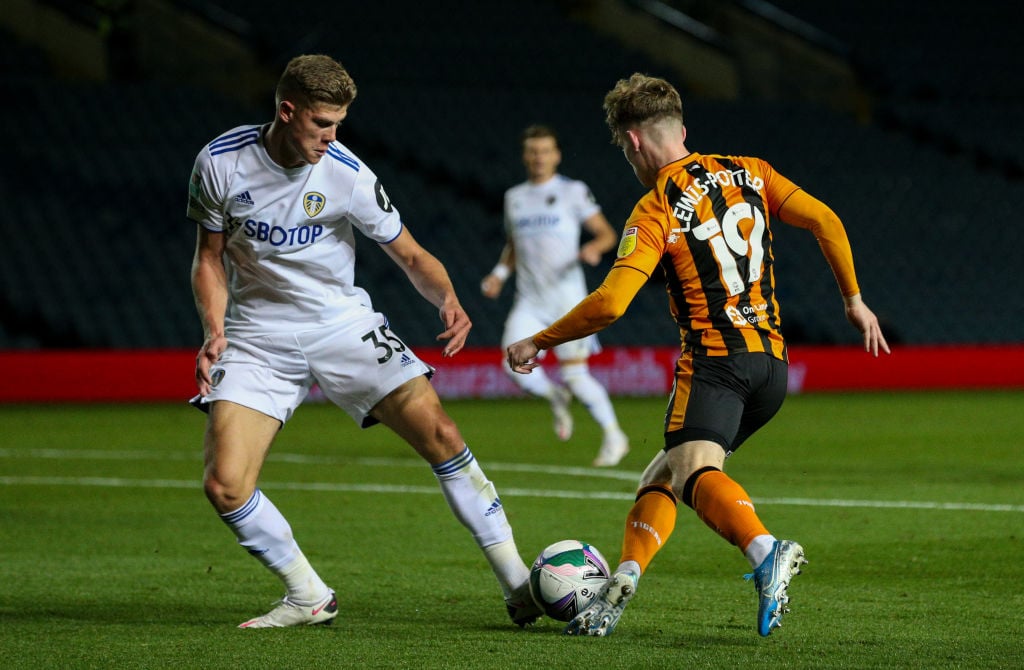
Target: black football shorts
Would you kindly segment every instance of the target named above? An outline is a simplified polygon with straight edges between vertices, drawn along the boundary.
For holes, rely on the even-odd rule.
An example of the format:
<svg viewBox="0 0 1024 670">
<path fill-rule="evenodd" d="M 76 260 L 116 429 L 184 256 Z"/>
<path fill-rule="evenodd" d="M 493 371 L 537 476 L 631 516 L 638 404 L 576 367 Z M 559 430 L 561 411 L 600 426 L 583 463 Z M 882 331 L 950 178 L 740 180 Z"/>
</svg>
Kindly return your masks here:
<svg viewBox="0 0 1024 670">
<path fill-rule="evenodd" d="M 735 451 L 746 439 L 769 421 L 780 409 L 787 393 L 788 364 L 766 353 L 743 353 L 726 356 L 707 356 L 684 352 L 677 361 L 675 386 L 670 398 L 665 419 L 665 451 L 691 440 L 707 440 L 720 444 L 728 455 Z"/>
</svg>

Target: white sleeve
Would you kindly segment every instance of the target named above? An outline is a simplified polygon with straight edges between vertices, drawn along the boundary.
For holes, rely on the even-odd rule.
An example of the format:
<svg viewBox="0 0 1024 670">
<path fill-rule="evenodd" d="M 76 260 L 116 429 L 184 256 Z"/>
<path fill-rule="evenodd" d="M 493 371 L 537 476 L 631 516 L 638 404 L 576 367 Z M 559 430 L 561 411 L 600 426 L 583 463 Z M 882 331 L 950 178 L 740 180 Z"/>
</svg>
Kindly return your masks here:
<svg viewBox="0 0 1024 670">
<path fill-rule="evenodd" d="M 592 216 L 596 213 L 600 212 L 601 208 L 588 186 L 583 181 L 575 181 L 571 190 L 572 196 L 573 209 L 580 222 L 584 221 Z"/>
<path fill-rule="evenodd" d="M 190 178 L 188 203 L 186 217 L 213 232 L 223 232 L 224 186 L 222 180 L 218 180 L 215 174 L 213 161 L 206 147 L 197 156 Z"/>
<path fill-rule="evenodd" d="M 349 213 L 353 225 L 369 238 L 379 243 L 385 244 L 395 239 L 401 233 L 403 226 L 399 212 L 394 206 L 377 176 L 363 163 L 360 169 L 353 190 Z"/>
<path fill-rule="evenodd" d="M 511 239 L 514 231 L 514 225 L 511 214 L 510 191 L 506 191 L 504 195 L 503 208 L 503 225 L 507 238 Z"/>
</svg>

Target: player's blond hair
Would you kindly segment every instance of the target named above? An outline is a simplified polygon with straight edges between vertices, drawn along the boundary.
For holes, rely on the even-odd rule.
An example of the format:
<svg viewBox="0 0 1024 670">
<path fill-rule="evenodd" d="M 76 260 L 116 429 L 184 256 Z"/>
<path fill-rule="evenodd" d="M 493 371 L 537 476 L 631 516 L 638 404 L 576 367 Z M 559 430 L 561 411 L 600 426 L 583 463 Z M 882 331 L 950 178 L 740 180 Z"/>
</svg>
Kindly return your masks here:
<svg viewBox="0 0 1024 670">
<path fill-rule="evenodd" d="M 283 100 L 288 100 L 297 104 L 308 105 L 323 103 L 339 106 L 346 106 L 356 98 L 357 88 L 352 78 L 341 63 L 326 55 L 300 55 L 289 61 L 278 82 L 276 93 L 276 100 L 278 104 Z"/>
<path fill-rule="evenodd" d="M 634 73 L 629 79 L 619 80 L 614 87 L 605 97 L 603 106 L 606 113 L 606 122 L 612 134 L 612 142 L 619 146 L 624 140 L 626 130 L 667 119 L 678 120 L 681 124 L 683 119 L 681 98 L 676 89 L 666 80 L 638 73 Z"/>
</svg>

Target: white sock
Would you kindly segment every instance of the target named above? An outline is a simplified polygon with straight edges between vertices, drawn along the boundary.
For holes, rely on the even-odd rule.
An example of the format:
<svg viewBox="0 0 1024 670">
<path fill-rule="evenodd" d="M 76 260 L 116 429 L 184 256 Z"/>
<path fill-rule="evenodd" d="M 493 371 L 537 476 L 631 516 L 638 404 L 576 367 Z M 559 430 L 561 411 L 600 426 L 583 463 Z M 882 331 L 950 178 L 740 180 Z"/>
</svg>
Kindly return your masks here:
<svg viewBox="0 0 1024 670">
<path fill-rule="evenodd" d="M 562 367 L 562 376 L 564 381 L 573 394 L 588 410 L 594 419 L 602 428 L 606 434 L 621 433 L 615 412 L 607 391 L 589 371 L 587 363 L 573 363 Z"/>
<path fill-rule="evenodd" d="M 233 531 L 239 543 L 252 555 L 284 582 L 289 596 L 301 604 L 318 602 L 324 598 L 329 590 L 313 569 L 295 541 L 289 524 L 276 507 L 260 490 L 256 489 L 248 501 L 236 510 L 220 515 L 222 519 Z"/>
<path fill-rule="evenodd" d="M 315 571 L 303 553 L 299 551 L 295 560 L 281 569 L 278 575 L 285 584 L 289 600 L 299 605 L 314 605 L 325 599 L 331 591 Z"/>
<path fill-rule="evenodd" d="M 506 363 L 503 367 L 510 376 L 514 383 L 525 392 L 533 396 L 543 398 L 550 401 L 554 394 L 556 386 L 547 375 L 542 367 L 535 368 L 531 373 L 526 375 L 517 373 L 511 370 Z"/>
<path fill-rule="evenodd" d="M 528 570 L 515 548 L 512 531 L 507 519 L 501 502 L 492 483 L 487 478 L 467 446 L 461 453 L 445 462 L 431 467 L 438 480 L 445 498 L 457 519 L 469 530 L 489 561 L 506 595 L 522 584 L 525 579 L 522 572 Z"/>
<path fill-rule="evenodd" d="M 759 535 L 753 539 L 744 551 L 744 554 L 751 566 L 756 569 L 767 557 L 771 552 L 776 542 L 776 538 L 772 535 Z"/>
<path fill-rule="evenodd" d="M 635 561 L 625 561 L 616 568 L 613 574 L 628 572 L 633 576 L 635 582 L 638 582 L 641 575 L 641 569 L 639 563 Z"/>
<path fill-rule="evenodd" d="M 483 551 L 502 589 L 504 597 L 508 598 L 516 591 L 527 585 L 529 578 L 529 570 L 519 554 L 514 539 L 511 538 L 502 542 L 484 547 Z"/>
</svg>

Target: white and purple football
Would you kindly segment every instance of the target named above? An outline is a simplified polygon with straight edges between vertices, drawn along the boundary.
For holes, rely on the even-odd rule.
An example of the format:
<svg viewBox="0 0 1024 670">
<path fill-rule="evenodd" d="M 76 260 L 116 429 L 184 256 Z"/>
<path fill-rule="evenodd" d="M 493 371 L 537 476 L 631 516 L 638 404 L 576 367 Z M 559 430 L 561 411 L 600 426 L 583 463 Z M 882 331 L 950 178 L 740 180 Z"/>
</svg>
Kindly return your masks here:
<svg viewBox="0 0 1024 670">
<path fill-rule="evenodd" d="M 531 595 L 547 616 L 560 621 L 570 621 L 591 603 L 610 576 L 608 564 L 602 555 L 594 546 L 575 540 L 563 540 L 547 547 L 538 556 L 531 568 L 529 584 Z"/>
</svg>

